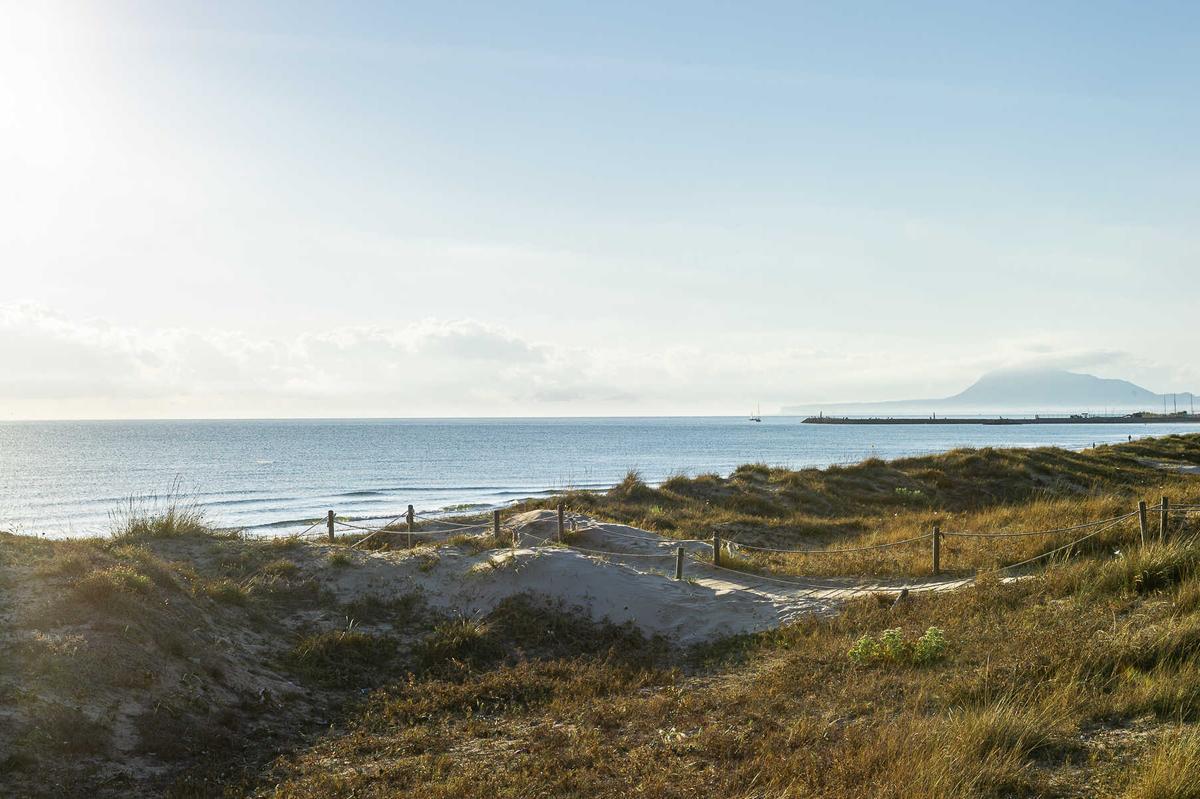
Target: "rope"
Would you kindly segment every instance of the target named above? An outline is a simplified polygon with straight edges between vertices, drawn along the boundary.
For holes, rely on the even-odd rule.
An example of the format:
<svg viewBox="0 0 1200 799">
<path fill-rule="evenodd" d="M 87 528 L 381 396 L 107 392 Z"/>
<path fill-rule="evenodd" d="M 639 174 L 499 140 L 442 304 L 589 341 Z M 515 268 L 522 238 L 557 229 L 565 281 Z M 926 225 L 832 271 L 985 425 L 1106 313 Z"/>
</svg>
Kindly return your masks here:
<svg viewBox="0 0 1200 799">
<path fill-rule="evenodd" d="M 454 531 L 441 530 L 425 531 L 411 531 L 391 529 L 384 527 L 374 529 L 360 526 L 343 523 L 338 523 L 345 527 L 366 532 L 372 535 L 379 533 L 387 533 L 397 535 L 426 536 L 434 536 L 449 533 Z"/>
<path fill-rule="evenodd" d="M 943 532 L 942 535 L 948 537 L 975 538 L 1002 538 L 1025 537 L 1040 535 L 1047 535 L 1073 531 L 1103 524 L 1110 522 L 1123 520 L 1138 515 L 1139 510 L 1123 515 L 1085 523 L 1068 527 L 1038 531 L 1029 531 L 1005 533 L 980 533 L 958 532 Z"/>
<path fill-rule="evenodd" d="M 386 528 L 405 517 L 405 513 L 393 518 L 381 525 L 375 528 L 366 527 L 335 519 L 335 525 L 340 525 L 349 528 L 377 532 L 386 530 Z"/>
<path fill-rule="evenodd" d="M 654 543 L 675 543 L 679 544 L 690 543 L 694 543 L 712 545 L 711 539 L 679 539 L 659 537 L 660 538 L 654 538 L 629 534 L 607 529 L 605 527 L 596 525 L 580 528 L 574 532 L 598 531 L 611 535 Z"/>
<path fill-rule="evenodd" d="M 414 531 L 410 532 L 401 530 L 389 530 L 385 527 L 370 531 L 369 534 L 360 539 L 349 547 L 353 549 L 370 540 L 380 533 L 385 532 L 398 535 L 423 536 L 433 536 L 446 533 L 453 533 L 454 531 L 441 530 L 433 531 Z M 366 530 L 367 528 L 356 527 L 352 525 L 344 525 L 346 526 L 355 527 L 355 529 Z M 481 525 L 485 527 L 490 527 L 490 525 Z M 456 534 L 461 534 L 461 530 Z"/>
<path fill-rule="evenodd" d="M 382 530 L 378 530 L 367 535 L 350 545 L 350 549 L 355 549 L 359 546 L 365 543 L 375 537 Z"/>
<path fill-rule="evenodd" d="M 493 527 L 491 523 L 486 523 L 484 524 L 465 526 L 457 526 L 453 529 L 449 530 L 428 531 L 432 533 L 462 533 L 471 530 L 489 530 Z"/>
<path fill-rule="evenodd" d="M 339 526 L 347 528 L 372 532 L 377 532 L 387 526 L 376 528 L 372 528 L 341 521 L 335 521 L 335 526 Z"/>
<path fill-rule="evenodd" d="M 676 557 L 675 552 L 665 553 L 627 553 L 592 549 L 581 547 L 575 545 L 562 542 L 557 542 L 542 538 L 530 536 L 535 540 L 543 544 L 556 545 L 586 553 L 614 557 L 667 558 L 672 558 Z"/>
<path fill-rule="evenodd" d="M 929 533 L 898 541 L 853 548 L 804 550 L 773 548 L 747 544 L 730 540 L 729 543 L 741 548 L 776 553 L 803 554 L 834 554 L 849 553 L 888 548 L 931 538 L 933 534 Z"/>
<path fill-rule="evenodd" d="M 453 531 L 440 530 L 432 531 L 414 531 L 410 532 L 402 530 L 385 530 L 381 529 L 373 532 L 386 532 L 397 535 L 408 536 L 431 536 L 444 535 Z"/>
<path fill-rule="evenodd" d="M 298 536 L 302 536 L 306 535 L 321 524 L 323 520 L 319 519 L 303 531 L 297 534 Z"/>
<path fill-rule="evenodd" d="M 924 585 L 919 583 L 901 586 L 890 586 L 886 587 L 870 584 L 861 584 L 849 585 L 842 588 L 817 586 L 802 582 L 733 569 L 712 564 L 704 564 L 709 568 L 768 581 L 789 586 L 805 588 L 806 590 L 797 596 L 804 597 L 810 597 L 824 592 L 835 591 L 848 592 L 850 598 L 855 598 L 864 594 L 874 593 L 880 591 L 899 591 L 906 588 L 910 590 Z M 959 582 L 966 582 L 966 580 L 949 580 L 944 584 L 953 584 Z M 941 585 L 944 583 L 934 583 L 934 585 Z"/>
<path fill-rule="evenodd" d="M 737 570 L 713 564 L 704 564 L 708 567 L 718 570 L 740 575 L 754 577 L 773 582 L 787 585 L 798 586 L 805 586 L 804 583 L 763 575 L 756 573 Z M 810 586 L 806 586 L 812 590 L 819 590 L 814 587 Z"/>
<path fill-rule="evenodd" d="M 406 517 L 406 514 L 401 514 L 395 517 L 394 517 L 382 525 L 381 524 L 380 529 L 384 529 Z"/>
<path fill-rule="evenodd" d="M 465 528 L 487 527 L 491 526 L 491 522 L 487 522 L 470 525 L 463 524 L 426 516 L 418 514 L 414 514 L 414 518 L 419 518 L 432 523 L 447 525 L 452 527 Z"/>
<path fill-rule="evenodd" d="M 1090 533 L 1055 549 L 1020 562 L 1000 567 L 978 574 L 977 577 L 1023 566 L 1067 549 L 1096 536 L 1114 527 L 1121 521 L 1129 517 L 1120 517 L 1110 520 L 1109 524 Z"/>
</svg>

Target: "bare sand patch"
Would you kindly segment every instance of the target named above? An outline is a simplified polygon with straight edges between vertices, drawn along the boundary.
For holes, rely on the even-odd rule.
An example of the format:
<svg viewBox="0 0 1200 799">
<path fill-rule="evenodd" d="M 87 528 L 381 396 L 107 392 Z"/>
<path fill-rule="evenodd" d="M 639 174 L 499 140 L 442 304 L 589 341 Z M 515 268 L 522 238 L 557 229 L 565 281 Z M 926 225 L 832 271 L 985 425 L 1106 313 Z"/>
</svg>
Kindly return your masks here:
<svg viewBox="0 0 1200 799">
<path fill-rule="evenodd" d="M 353 552 L 353 564 L 333 573 L 323 568 L 319 577 L 342 603 L 370 596 L 387 600 L 417 591 L 433 609 L 480 617 L 510 596 L 530 592 L 548 597 L 598 620 L 634 624 L 648 634 L 664 636 L 685 645 L 724 636 L 773 628 L 809 613 L 833 613 L 840 604 L 860 594 L 952 589 L 966 584 L 966 580 L 857 582 L 848 578 L 780 580 L 713 567 L 710 546 L 696 542 L 680 542 L 637 528 L 576 517 L 566 545 L 558 542 L 555 512 L 543 510 L 525 513 L 507 520 L 506 528 L 516 530 L 520 544 L 517 548 L 487 550 L 473 555 L 455 546 L 372 552 Z M 682 546 L 686 553 L 683 581 L 673 579 L 676 548 Z"/>
</svg>

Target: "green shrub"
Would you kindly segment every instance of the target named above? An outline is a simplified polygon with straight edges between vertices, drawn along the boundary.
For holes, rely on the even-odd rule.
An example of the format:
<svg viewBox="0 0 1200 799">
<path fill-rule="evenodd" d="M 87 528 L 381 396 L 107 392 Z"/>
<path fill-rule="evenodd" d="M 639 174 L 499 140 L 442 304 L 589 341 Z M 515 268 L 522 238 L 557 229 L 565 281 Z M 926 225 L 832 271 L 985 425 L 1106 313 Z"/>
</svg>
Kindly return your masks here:
<svg viewBox="0 0 1200 799">
<path fill-rule="evenodd" d="M 858 665 L 868 665 L 882 660 L 880 644 L 870 635 L 865 633 L 857 640 L 852 648 L 848 651 L 848 655 L 852 662 Z"/>
<path fill-rule="evenodd" d="M 929 627 L 923 635 L 914 644 L 912 650 L 913 663 L 923 665 L 935 662 L 944 657 L 947 644 L 943 631 L 937 627 Z"/>
<path fill-rule="evenodd" d="M 884 630 L 877 639 L 866 633 L 858 639 L 848 652 L 849 659 L 858 666 L 866 666 L 883 664 L 904 665 L 927 665 L 943 659 L 948 643 L 941 628 L 930 626 L 921 637 L 912 642 L 907 639 L 902 629 L 896 628 Z"/>
</svg>

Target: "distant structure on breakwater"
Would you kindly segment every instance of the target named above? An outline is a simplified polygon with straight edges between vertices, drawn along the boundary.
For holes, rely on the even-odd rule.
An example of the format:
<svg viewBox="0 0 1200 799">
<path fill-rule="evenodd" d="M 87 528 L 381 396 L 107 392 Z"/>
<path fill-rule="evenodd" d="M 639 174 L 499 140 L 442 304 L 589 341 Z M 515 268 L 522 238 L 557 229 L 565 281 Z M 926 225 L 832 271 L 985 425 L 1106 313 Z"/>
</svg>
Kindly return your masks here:
<svg viewBox="0 0 1200 799">
<path fill-rule="evenodd" d="M 804 423 L 842 425 L 1008 425 L 1111 424 L 1200 423 L 1200 415 L 1186 412 L 1164 414 L 1144 412 L 1116 416 L 1108 415 L 1074 414 L 1068 416 L 998 417 L 939 417 L 935 415 L 928 417 L 885 417 L 811 416 L 804 419 Z"/>
</svg>

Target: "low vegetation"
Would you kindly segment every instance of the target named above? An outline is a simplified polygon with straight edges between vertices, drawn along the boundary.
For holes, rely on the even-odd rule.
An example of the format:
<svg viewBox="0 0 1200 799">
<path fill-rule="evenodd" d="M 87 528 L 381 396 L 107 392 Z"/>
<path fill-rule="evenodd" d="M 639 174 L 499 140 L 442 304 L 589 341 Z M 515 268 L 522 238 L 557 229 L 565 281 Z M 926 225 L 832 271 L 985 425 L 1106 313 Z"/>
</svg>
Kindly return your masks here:
<svg viewBox="0 0 1200 799">
<path fill-rule="evenodd" d="M 548 507 L 562 500 L 573 510 L 681 538 L 710 538 L 714 535 L 747 545 L 808 550 L 852 549 L 928 536 L 936 524 L 946 533 L 940 563 L 947 573 L 961 576 L 1020 562 L 1054 549 L 1072 540 L 1060 534 L 994 539 L 954 537 L 955 532 L 1002 533 L 1059 529 L 1134 512 L 1140 499 L 1154 506 L 1164 494 L 1177 504 L 1200 504 L 1200 481 L 1162 467 L 1200 465 L 1200 436 L 1180 435 L 1072 452 L 1053 448 L 956 450 L 944 454 L 888 461 L 873 459 L 854 465 L 794 471 L 757 464 L 741 466 L 729 475 L 674 476 L 656 488 L 646 484 L 635 471 L 608 492 L 571 492 L 552 500 L 527 502 L 525 508 Z M 800 575 L 925 576 L 931 568 L 930 541 L 925 538 L 898 547 L 843 553 L 830 551 L 812 555 L 756 552 L 748 547 L 735 549 L 739 568 Z M 1087 545 L 1100 552 L 1124 545 L 1138 537 L 1138 521 L 1131 517 L 1102 532 Z"/>
<path fill-rule="evenodd" d="M 260 542 L 200 529 L 63 542 L 0 534 L 0 794 L 17 796 L 504 797 L 697 796 L 766 797 L 1122 797 L 1129 799 L 1196 796 L 1200 770 L 1200 526 L 1180 513 L 1167 541 L 1139 546 L 1136 527 L 1051 560 L 1015 582 L 985 574 L 971 588 L 905 597 L 862 595 L 833 616 L 805 617 L 777 630 L 709 642 L 686 650 L 627 627 L 590 621 L 534 595 L 512 598 L 485 615 L 435 613 L 415 592 L 339 599 L 338 586 L 367 569 L 366 554 L 323 545 Z M 606 495 L 571 495 L 574 507 L 685 536 L 712 528 L 768 542 L 839 544 L 896 536 L 934 520 L 1004 529 L 1125 511 L 1138 499 L 1167 493 L 1181 502 L 1200 498 L 1200 477 L 1167 475 L 1144 461 L 1196 462 L 1200 438 L 1175 437 L 1081 453 L 984 451 L 816 472 L 743 467 L 728 478 L 680 478 L 658 489 L 632 479 Z M 1033 552 L 999 539 L 948 554 L 959 573 Z M 861 560 L 879 573 L 916 572 L 928 562 Z M 806 562 L 752 561 L 755 568 L 817 570 Z M 138 530 L 165 530 L 176 524 L 147 520 Z"/>
</svg>

